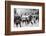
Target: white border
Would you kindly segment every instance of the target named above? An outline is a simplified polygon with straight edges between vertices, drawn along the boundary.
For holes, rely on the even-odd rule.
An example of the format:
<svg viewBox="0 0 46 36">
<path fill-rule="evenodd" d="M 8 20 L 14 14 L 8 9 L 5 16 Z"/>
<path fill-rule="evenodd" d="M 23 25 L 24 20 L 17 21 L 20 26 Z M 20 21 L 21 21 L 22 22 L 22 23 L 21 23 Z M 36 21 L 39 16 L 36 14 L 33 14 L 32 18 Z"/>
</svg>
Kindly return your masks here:
<svg viewBox="0 0 46 36">
<path fill-rule="evenodd" d="M 22 31 L 33 30 L 42 30 L 42 7 L 40 6 L 24 6 L 20 5 L 22 6 L 18 5 L 11 5 L 11 19 L 10 17 L 11 21 L 11 32 L 14 31 Z M 39 9 L 39 27 L 26 27 L 22 28 L 24 27 L 20 28 L 14 28 L 14 21 L 13 23 L 14 19 L 14 8 L 27 8 L 31 9 L 29 8 L 34 9 Z"/>
</svg>

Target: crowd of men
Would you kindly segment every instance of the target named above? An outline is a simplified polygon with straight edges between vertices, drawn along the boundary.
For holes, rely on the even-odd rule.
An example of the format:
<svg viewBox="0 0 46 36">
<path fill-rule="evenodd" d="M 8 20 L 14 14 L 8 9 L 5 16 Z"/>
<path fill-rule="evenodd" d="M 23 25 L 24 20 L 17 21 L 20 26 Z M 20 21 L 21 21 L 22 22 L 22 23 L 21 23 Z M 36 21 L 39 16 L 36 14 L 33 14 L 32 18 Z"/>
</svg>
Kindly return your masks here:
<svg viewBox="0 0 46 36">
<path fill-rule="evenodd" d="M 29 21 L 33 26 L 33 23 L 36 23 L 36 20 L 39 20 L 39 17 L 38 12 L 33 15 L 28 13 L 23 14 L 22 13 L 20 17 L 18 14 L 15 14 L 14 19 L 14 25 L 15 23 L 17 28 L 19 23 L 20 27 L 23 27 L 21 26 L 21 22 L 24 23 L 25 21 L 25 24 L 29 24 Z M 33 22 L 32 23 L 32 21 L 33 21 Z"/>
</svg>

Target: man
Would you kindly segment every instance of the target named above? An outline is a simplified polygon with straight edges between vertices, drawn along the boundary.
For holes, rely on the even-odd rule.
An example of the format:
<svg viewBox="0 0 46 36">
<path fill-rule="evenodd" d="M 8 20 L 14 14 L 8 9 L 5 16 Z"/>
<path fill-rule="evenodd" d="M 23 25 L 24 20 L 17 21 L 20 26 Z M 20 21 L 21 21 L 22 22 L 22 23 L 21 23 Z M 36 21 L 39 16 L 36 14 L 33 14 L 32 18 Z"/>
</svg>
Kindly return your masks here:
<svg viewBox="0 0 46 36">
<path fill-rule="evenodd" d="M 17 28 L 19 23 L 20 27 L 21 27 L 21 17 L 19 16 L 14 16 L 14 22 L 16 25 Z"/>
</svg>

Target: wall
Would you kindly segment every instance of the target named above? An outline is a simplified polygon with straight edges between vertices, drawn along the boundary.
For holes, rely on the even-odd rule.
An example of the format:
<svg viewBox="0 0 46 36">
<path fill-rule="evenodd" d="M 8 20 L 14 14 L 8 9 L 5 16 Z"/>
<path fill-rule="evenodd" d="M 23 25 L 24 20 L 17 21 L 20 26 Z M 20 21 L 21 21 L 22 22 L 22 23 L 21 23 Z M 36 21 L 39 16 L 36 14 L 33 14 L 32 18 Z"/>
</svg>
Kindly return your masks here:
<svg viewBox="0 0 46 36">
<path fill-rule="evenodd" d="M 0 4 L 1 6 L 0 6 L 0 36 L 5 36 L 4 34 L 5 34 L 5 0 L 0 0 Z M 41 34 L 7 35 L 7 36 L 46 36 L 46 33 L 40 33 Z M 45 1 L 46 1 L 46 0 L 34 0 L 32 1 L 32 0 L 16 0 L 16 1 L 24 1 L 25 2 L 26 1 L 27 2 L 28 1 L 28 2 L 40 2 L 40 3 L 43 3 L 43 2 L 46 3 Z M 45 27 L 45 32 L 46 32 L 46 27 Z M 15 1 L 15 0 L 12 0 L 12 1 Z M 45 15 L 46 15 L 46 12 L 45 12 Z M 45 5 L 46 6 L 46 4 Z M 45 10 L 46 11 L 46 9 Z M 46 16 L 45 17 L 46 18 Z M 46 19 L 45 19 L 46 20 Z M 46 26 L 46 25 L 45 26 Z"/>
</svg>

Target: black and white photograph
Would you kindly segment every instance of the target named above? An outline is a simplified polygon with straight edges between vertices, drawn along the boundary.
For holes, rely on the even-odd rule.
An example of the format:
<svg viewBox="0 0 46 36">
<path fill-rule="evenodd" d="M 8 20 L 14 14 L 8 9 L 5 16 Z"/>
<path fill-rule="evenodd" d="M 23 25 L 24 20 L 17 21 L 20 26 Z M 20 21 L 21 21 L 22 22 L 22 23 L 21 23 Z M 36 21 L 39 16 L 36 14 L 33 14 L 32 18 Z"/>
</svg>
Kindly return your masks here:
<svg viewBox="0 0 46 36">
<path fill-rule="evenodd" d="M 39 9 L 35 9 L 27 8 L 14 8 L 14 27 L 18 27 L 16 28 L 21 27 L 19 28 L 24 27 L 38 27 L 39 25 Z"/>
<path fill-rule="evenodd" d="M 12 5 L 11 8 L 11 13 L 12 11 L 11 16 L 11 21 L 12 19 L 11 24 L 11 31 L 21 31 L 32 30 L 41 30 L 42 29 L 41 26 L 42 28 L 42 23 L 39 22 L 42 22 L 42 17 L 41 19 L 42 15 L 41 17 L 42 13 L 41 15 L 42 11 L 41 12 L 42 8 L 38 6 L 24 6 Z M 33 28 L 34 28 L 35 29 L 33 29 Z"/>
</svg>

